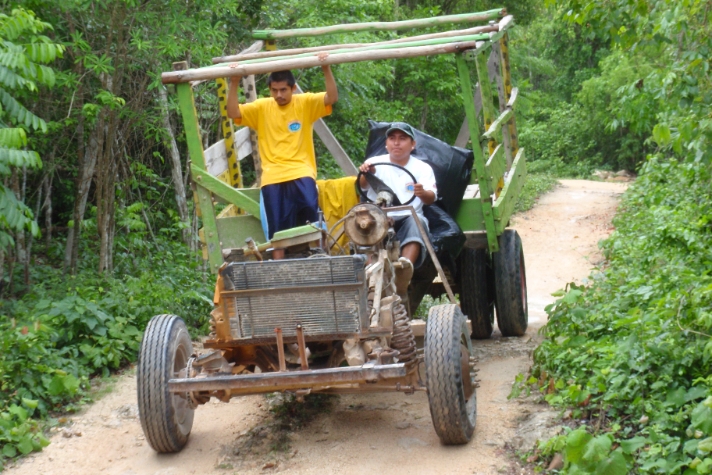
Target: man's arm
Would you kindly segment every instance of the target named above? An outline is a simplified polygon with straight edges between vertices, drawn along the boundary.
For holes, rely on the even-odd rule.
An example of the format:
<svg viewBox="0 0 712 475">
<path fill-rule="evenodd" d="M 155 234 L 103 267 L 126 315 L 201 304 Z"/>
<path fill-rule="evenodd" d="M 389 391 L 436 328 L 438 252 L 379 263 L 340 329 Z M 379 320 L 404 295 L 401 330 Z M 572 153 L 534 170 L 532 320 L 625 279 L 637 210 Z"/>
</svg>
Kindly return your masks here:
<svg viewBox="0 0 712 475">
<path fill-rule="evenodd" d="M 425 190 L 422 184 L 419 183 L 414 185 L 414 192 L 416 197 L 420 198 L 424 205 L 430 205 L 434 202 L 436 197 L 434 192 L 429 190 Z"/>
<path fill-rule="evenodd" d="M 241 119 L 242 117 L 240 112 L 238 96 L 238 91 L 239 83 L 242 77 L 236 76 L 232 76 L 230 80 L 227 97 L 227 114 L 229 118 L 236 119 Z"/>
<path fill-rule="evenodd" d="M 375 166 L 366 161 L 359 168 L 360 171 L 364 173 L 375 173 Z M 365 189 L 369 187 L 368 183 L 366 180 L 364 175 L 360 176 L 359 184 L 361 189 Z"/>
<path fill-rule="evenodd" d="M 329 65 L 323 65 L 322 68 L 325 80 L 326 92 L 324 99 L 324 105 L 327 106 L 334 104 L 338 101 L 338 92 L 335 80 L 333 74 Z"/>
</svg>

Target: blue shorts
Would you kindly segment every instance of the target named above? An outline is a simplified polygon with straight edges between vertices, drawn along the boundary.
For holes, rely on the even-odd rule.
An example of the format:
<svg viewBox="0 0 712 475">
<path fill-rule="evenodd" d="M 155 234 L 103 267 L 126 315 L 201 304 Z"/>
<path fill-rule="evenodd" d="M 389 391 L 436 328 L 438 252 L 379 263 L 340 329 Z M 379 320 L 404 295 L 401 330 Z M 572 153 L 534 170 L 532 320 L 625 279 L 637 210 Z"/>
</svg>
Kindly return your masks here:
<svg viewBox="0 0 712 475">
<path fill-rule="evenodd" d="M 261 201 L 260 205 L 263 230 L 267 239 L 271 240 L 275 232 L 303 225 L 309 222 L 314 223 L 318 222 L 318 194 L 315 180 L 310 177 L 305 177 L 294 180 L 261 187 Z"/>
</svg>

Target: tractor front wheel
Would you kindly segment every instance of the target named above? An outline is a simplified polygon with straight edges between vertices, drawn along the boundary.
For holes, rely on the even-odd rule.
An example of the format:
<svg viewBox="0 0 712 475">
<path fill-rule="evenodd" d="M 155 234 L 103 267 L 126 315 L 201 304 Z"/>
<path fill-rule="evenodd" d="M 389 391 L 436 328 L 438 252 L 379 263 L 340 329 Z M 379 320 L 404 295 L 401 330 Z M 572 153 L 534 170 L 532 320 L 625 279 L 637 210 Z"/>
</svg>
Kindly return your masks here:
<svg viewBox="0 0 712 475">
<path fill-rule="evenodd" d="M 426 384 L 431 415 L 434 427 L 442 443 L 449 445 L 469 443 L 474 431 L 476 422 L 476 400 L 475 383 L 470 372 L 470 356 L 467 343 L 468 335 L 464 317 L 458 305 L 446 304 L 431 307 L 428 317 L 424 352 L 426 375 Z"/>
<path fill-rule="evenodd" d="M 179 376 L 179 372 L 186 368 L 189 359 L 193 353 L 191 340 L 184 321 L 175 315 L 157 315 L 152 318 L 145 331 L 139 354 L 137 377 L 138 405 L 140 420 L 145 437 L 152 448 L 159 453 L 170 453 L 179 452 L 186 444 L 193 424 L 194 410 L 187 395 L 180 395 L 168 391 L 168 381 Z"/>
</svg>

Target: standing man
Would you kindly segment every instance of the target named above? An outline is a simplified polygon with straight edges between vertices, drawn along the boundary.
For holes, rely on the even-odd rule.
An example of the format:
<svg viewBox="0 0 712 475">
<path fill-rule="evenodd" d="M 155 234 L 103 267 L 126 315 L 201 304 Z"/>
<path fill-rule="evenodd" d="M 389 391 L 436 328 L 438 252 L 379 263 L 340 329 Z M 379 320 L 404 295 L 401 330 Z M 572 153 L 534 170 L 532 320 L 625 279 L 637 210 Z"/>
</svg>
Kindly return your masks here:
<svg viewBox="0 0 712 475">
<path fill-rule="evenodd" d="M 369 158 L 359 167 L 360 171 L 373 173 L 385 183 L 398 197 L 399 201 L 405 204 L 415 193 L 415 198 L 411 204 L 415 210 L 425 229 L 428 230 L 428 222 L 423 213 L 423 205 L 431 205 L 437 198 L 437 188 L 433 170 L 428 164 L 410 155 L 416 146 L 415 135 L 410 125 L 402 122 L 395 122 L 386 132 L 386 149 L 389 154 Z M 417 269 L 425 261 L 425 253 L 421 251 L 425 245 L 410 211 L 388 212 L 388 216 L 394 218 L 394 227 L 401 245 L 401 256 L 407 258 Z M 359 183 L 362 189 L 368 189 L 368 196 L 370 200 L 376 201 L 376 193 L 369 186 L 363 175 Z M 404 171 L 392 166 L 378 166 L 378 164 L 387 162 L 402 166 L 412 173 L 418 183 L 413 183 L 412 178 Z"/>
<path fill-rule="evenodd" d="M 261 193 L 262 223 L 266 238 L 271 240 L 275 232 L 312 222 L 318 222 L 318 195 L 315 182 L 317 173 L 313 139 L 313 122 L 332 113 L 332 106 L 338 99 L 337 87 L 330 66 L 324 64 L 322 68 L 325 80 L 326 92 L 295 94 L 296 82 L 291 71 L 272 72 L 267 79 L 271 98 L 262 98 L 248 104 L 239 104 L 238 95 L 239 77 L 231 77 L 228 94 L 227 107 L 228 116 L 234 120 L 235 124 L 248 126 L 257 132 L 259 149 L 262 162 Z M 318 58 L 323 61 L 329 53 L 321 53 Z"/>
</svg>

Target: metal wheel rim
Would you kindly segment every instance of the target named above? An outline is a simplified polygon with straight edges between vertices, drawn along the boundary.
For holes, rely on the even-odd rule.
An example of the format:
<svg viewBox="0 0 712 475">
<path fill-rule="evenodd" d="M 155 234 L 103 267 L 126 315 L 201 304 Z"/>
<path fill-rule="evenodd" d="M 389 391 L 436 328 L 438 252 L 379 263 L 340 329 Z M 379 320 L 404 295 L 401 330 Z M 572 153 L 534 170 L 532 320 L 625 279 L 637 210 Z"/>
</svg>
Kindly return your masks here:
<svg viewBox="0 0 712 475">
<path fill-rule="evenodd" d="M 192 414 L 194 410 L 190 404 L 188 394 L 182 395 L 173 392 L 171 395 L 175 421 L 184 435 L 189 432 L 192 425 Z M 173 359 L 173 363 L 172 378 L 176 378 L 180 377 L 180 371 L 185 369 L 190 355 L 187 350 L 181 343 L 181 334 L 178 334 L 176 349 Z M 189 426 L 186 431 L 186 425 Z"/>
<path fill-rule="evenodd" d="M 469 361 L 470 355 L 465 344 L 461 343 L 461 361 L 463 362 L 460 367 L 462 380 L 462 396 L 465 403 L 467 418 L 473 426 L 475 425 L 476 411 L 476 385 L 470 374 Z M 469 381 L 471 388 L 471 394 L 467 398 L 466 387 L 466 381 Z M 463 335 L 463 339 L 468 336 Z"/>
</svg>

